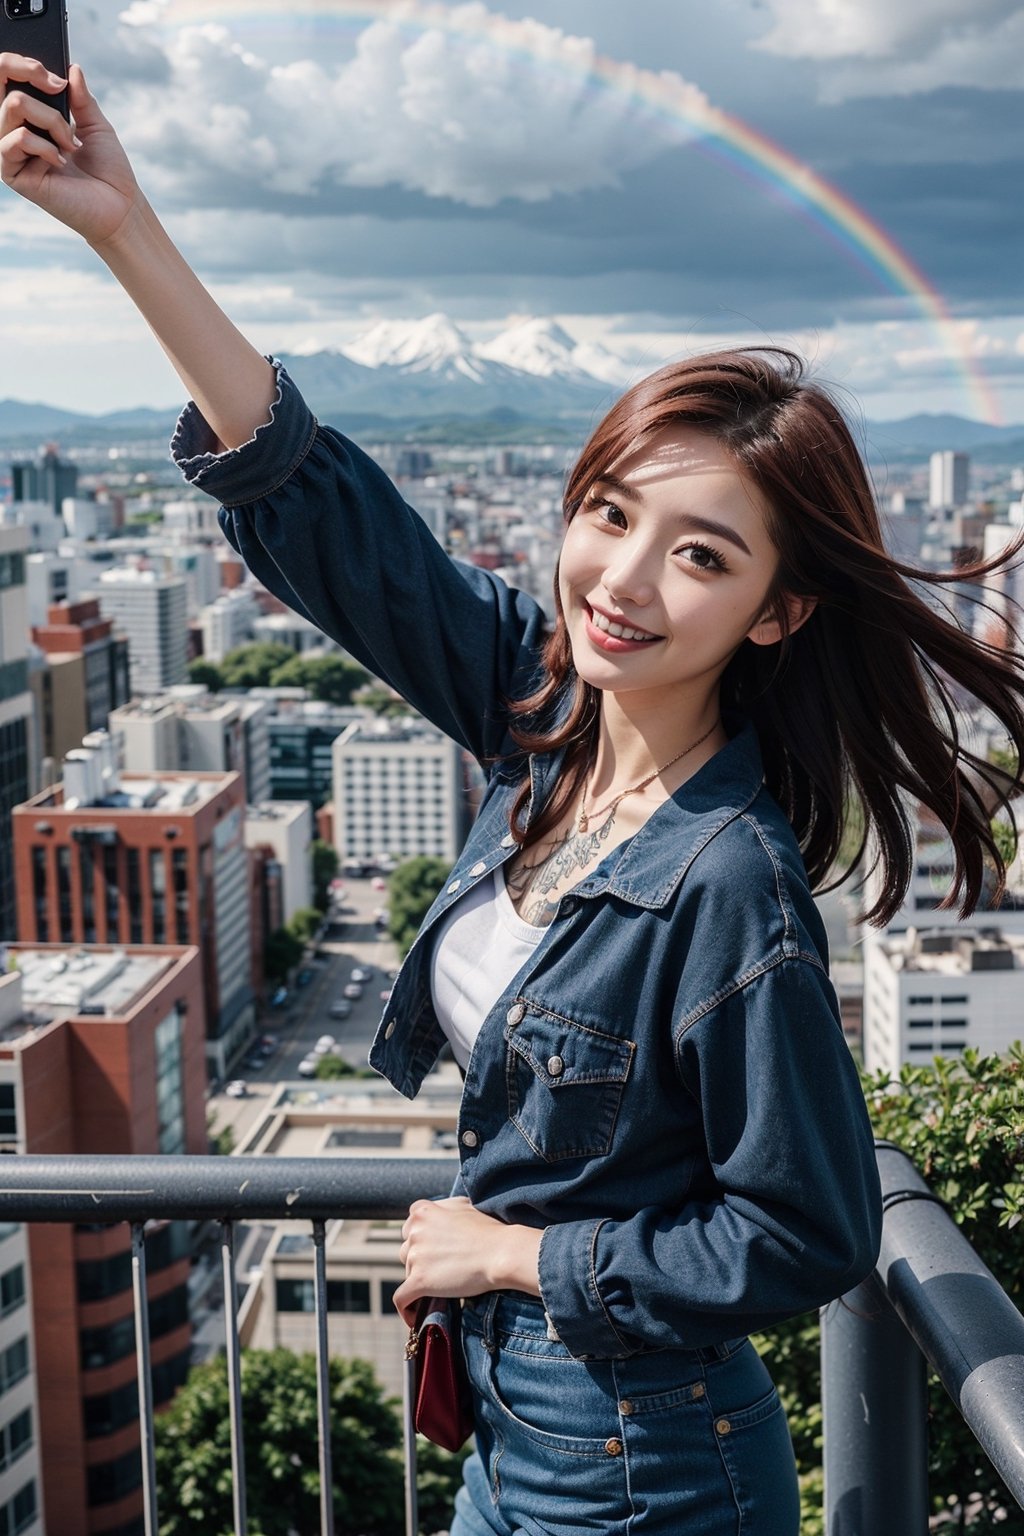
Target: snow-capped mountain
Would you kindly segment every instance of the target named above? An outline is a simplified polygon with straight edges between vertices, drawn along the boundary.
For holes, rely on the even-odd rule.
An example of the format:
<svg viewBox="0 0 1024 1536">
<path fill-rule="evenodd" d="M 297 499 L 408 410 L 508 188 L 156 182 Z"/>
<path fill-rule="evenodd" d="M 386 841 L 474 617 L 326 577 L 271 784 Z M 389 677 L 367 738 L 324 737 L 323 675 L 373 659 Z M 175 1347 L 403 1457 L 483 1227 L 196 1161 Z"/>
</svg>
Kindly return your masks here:
<svg viewBox="0 0 1024 1536">
<path fill-rule="evenodd" d="M 492 340 L 477 347 L 478 355 L 530 374 L 546 378 L 567 378 L 579 381 L 592 381 L 621 386 L 630 374 L 629 365 L 599 345 L 578 343 L 557 322 L 547 319 L 526 317 L 516 321 Z"/>
<path fill-rule="evenodd" d="M 581 347 L 560 326 L 548 320 L 520 319 L 488 343 L 476 343 L 443 314 L 436 313 L 415 321 L 381 321 L 340 351 L 304 353 L 283 359 L 315 410 L 325 416 L 342 412 L 402 416 L 486 415 L 509 408 L 527 417 L 559 418 L 589 416 L 609 400 L 627 372 L 627 366 L 600 347 Z"/>
</svg>

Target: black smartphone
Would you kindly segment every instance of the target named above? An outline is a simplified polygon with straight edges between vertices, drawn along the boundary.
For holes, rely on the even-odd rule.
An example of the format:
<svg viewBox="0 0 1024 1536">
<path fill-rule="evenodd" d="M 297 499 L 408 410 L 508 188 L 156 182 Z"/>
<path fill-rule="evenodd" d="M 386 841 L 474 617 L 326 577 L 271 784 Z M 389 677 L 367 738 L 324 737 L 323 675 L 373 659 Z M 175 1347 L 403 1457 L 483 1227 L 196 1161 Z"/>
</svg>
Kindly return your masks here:
<svg viewBox="0 0 1024 1536">
<path fill-rule="evenodd" d="M 0 52 L 13 52 L 41 62 L 53 73 L 67 79 L 69 62 L 65 0 L 0 0 Z M 6 90 L 21 90 L 58 109 L 69 123 L 70 117 L 67 88 L 58 94 L 49 94 L 27 83 L 9 81 Z"/>
</svg>

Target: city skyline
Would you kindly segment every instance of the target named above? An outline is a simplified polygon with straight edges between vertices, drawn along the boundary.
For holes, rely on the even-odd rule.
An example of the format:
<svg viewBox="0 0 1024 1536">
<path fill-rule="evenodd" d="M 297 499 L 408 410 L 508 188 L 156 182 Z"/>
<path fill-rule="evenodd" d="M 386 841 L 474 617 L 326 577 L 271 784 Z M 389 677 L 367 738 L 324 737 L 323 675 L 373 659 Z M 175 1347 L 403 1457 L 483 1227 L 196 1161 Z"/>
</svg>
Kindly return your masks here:
<svg viewBox="0 0 1024 1536">
<path fill-rule="evenodd" d="M 72 48 L 123 136 L 147 192 L 196 268 L 259 347 L 283 352 L 347 346 L 379 318 L 413 319 L 441 308 L 479 342 L 524 312 L 557 319 L 578 342 L 601 342 L 640 370 L 686 351 L 739 340 L 792 344 L 878 420 L 930 409 L 1007 422 L 1024 420 L 1024 305 L 1019 290 L 1020 211 L 1006 195 L 1019 149 L 1020 89 L 1010 66 L 1023 18 L 998 1 L 924 0 L 899 8 L 842 0 L 825 15 L 807 0 L 728 0 L 712 12 L 659 0 L 627 15 L 601 0 L 527 4 L 443 6 L 420 0 L 375 5 L 313 0 L 282 13 L 259 0 L 139 0 L 130 6 L 102 0 L 70 17 Z M 5 283 L 5 395 L 95 411 L 178 402 L 182 390 L 143 325 L 88 249 L 8 192 L 0 201 L 0 275 Z"/>
</svg>

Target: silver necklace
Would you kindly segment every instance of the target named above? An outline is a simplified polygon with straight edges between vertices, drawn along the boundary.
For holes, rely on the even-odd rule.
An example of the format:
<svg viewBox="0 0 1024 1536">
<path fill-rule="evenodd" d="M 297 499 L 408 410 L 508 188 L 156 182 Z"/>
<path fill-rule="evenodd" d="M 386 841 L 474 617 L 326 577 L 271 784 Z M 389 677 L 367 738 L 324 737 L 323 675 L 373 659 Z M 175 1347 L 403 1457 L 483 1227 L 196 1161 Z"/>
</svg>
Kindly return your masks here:
<svg viewBox="0 0 1024 1536">
<path fill-rule="evenodd" d="M 703 743 L 719 725 L 720 720 L 716 719 L 712 726 L 698 739 L 686 747 L 663 765 L 654 769 L 650 774 L 640 781 L 622 791 L 603 808 L 588 813 L 585 808 L 592 768 L 588 772 L 584 785 L 577 822 L 577 832 L 586 835 L 591 820 L 609 814 L 615 810 L 623 799 L 630 795 L 641 791 L 657 777 Z"/>
</svg>

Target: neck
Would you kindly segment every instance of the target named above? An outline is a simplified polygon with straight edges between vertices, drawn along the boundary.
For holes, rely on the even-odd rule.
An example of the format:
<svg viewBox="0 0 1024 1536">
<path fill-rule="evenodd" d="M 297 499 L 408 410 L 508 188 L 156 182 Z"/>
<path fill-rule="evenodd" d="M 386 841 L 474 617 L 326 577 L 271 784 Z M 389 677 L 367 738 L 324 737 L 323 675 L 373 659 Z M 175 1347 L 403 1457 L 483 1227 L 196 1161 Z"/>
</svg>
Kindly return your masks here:
<svg viewBox="0 0 1024 1536">
<path fill-rule="evenodd" d="M 667 705 L 664 696 L 603 693 L 597 747 L 589 782 L 589 800 L 591 804 L 638 781 L 663 766 L 710 730 L 710 734 L 695 750 L 682 757 L 649 785 L 648 795 L 660 784 L 669 795 L 728 741 L 727 734 L 719 721 L 720 707 L 717 686 L 697 698 Z"/>
</svg>

